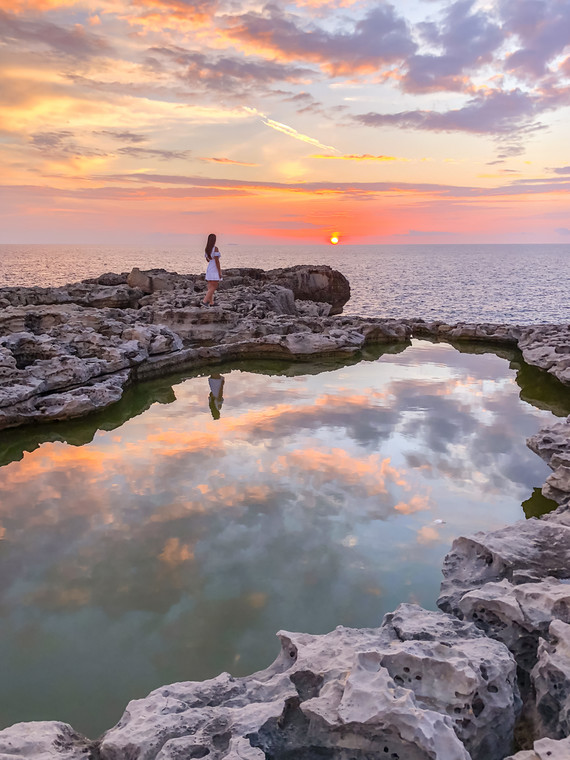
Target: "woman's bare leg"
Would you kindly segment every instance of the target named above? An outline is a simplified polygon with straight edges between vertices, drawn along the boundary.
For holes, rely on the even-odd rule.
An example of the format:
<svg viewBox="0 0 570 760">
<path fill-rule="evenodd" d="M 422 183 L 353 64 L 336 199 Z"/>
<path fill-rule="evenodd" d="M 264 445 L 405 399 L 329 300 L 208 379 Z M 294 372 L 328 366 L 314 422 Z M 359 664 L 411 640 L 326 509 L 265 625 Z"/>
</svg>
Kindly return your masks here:
<svg viewBox="0 0 570 760">
<path fill-rule="evenodd" d="M 208 289 L 205 297 L 202 303 L 214 305 L 214 294 L 218 287 L 219 283 L 216 281 L 208 281 Z"/>
<path fill-rule="evenodd" d="M 214 303 L 214 294 L 218 288 L 219 286 L 219 282 L 215 281 L 214 281 L 210 283 L 211 290 L 210 295 L 210 303 L 213 307 Z"/>
</svg>

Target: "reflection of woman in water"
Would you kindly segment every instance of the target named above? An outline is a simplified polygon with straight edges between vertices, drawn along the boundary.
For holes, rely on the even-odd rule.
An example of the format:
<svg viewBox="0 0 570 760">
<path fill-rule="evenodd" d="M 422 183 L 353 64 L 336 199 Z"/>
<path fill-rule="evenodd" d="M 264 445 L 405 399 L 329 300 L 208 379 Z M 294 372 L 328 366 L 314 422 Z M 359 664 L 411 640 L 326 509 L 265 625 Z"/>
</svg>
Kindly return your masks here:
<svg viewBox="0 0 570 760">
<path fill-rule="evenodd" d="M 210 389 L 209 400 L 209 407 L 213 418 L 216 420 L 220 418 L 220 412 L 223 402 L 223 397 L 224 377 L 217 373 L 213 373 L 208 380 Z"/>
<path fill-rule="evenodd" d="M 207 267 L 205 277 L 208 287 L 207 293 L 201 303 L 205 306 L 214 306 L 214 294 L 217 289 L 222 278 L 220 259 L 221 255 L 216 245 L 216 235 L 212 233 L 208 237 L 205 249 L 205 256 L 207 263 Z"/>
</svg>

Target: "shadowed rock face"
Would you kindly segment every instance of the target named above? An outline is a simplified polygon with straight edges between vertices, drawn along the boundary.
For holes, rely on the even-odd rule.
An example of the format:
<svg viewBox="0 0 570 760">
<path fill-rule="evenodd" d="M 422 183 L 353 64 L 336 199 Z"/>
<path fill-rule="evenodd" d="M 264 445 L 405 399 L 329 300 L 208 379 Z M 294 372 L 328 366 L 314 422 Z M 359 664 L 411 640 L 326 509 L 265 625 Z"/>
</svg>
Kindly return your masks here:
<svg viewBox="0 0 570 760">
<path fill-rule="evenodd" d="M 570 735 L 570 624 L 559 619 L 552 619 L 546 636 L 539 643 L 536 663 L 530 675 L 535 692 L 536 711 L 535 720 L 540 727 L 543 735 L 561 739 Z M 568 620 L 568 610 L 566 610 L 566 616 Z"/>
<path fill-rule="evenodd" d="M 350 298 L 350 286 L 348 280 L 340 272 L 324 266 L 300 266 L 283 269 L 271 270 L 265 274 L 269 281 L 273 280 L 278 284 L 291 290 L 295 299 L 314 302 L 331 304 L 330 316 L 342 313 L 343 308 Z"/>
</svg>

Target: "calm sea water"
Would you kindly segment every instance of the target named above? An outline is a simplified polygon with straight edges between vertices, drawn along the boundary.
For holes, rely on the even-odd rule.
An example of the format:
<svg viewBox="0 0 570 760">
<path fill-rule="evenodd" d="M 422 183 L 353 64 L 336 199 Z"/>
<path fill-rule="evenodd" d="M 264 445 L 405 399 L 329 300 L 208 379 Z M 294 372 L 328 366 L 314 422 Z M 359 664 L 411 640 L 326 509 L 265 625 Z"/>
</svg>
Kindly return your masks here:
<svg viewBox="0 0 570 760">
<path fill-rule="evenodd" d="M 381 317 L 440 319 L 448 321 L 487 321 L 525 324 L 543 322 L 569 322 L 568 290 L 570 283 L 570 245 L 497 245 L 327 246 L 224 245 L 220 240 L 223 267 L 250 266 L 267 269 L 304 263 L 330 265 L 344 273 L 351 283 L 352 296 L 344 312 Z M 163 248 L 80 246 L 0 245 L 0 285 L 59 285 L 111 271 L 130 271 L 131 267 L 148 268 L 161 267 L 183 273 L 203 271 L 203 255 L 200 249 L 168 247 Z"/>
<path fill-rule="evenodd" d="M 267 666 L 278 652 L 275 631 L 283 629 L 322 633 L 339 625 L 374 626 L 403 600 L 433 608 L 440 584 L 442 559 L 456 535 L 497 528 L 553 507 L 537 491 L 549 473 L 548 466 L 525 446 L 525 438 L 570 410 L 568 391 L 516 355 L 460 352 L 448 345 L 414 341 L 411 347 L 395 346 L 386 354 L 367 352 L 361 361 L 322 361 L 314 364 L 252 363 L 218 368 L 220 373 L 161 379 L 129 389 L 122 401 L 102 413 L 71 422 L 0 432 L 0 673 L 0 728 L 21 720 L 59 719 L 94 737 L 118 721 L 128 701 L 172 681 L 209 678 L 225 670 L 239 676 Z"/>
</svg>

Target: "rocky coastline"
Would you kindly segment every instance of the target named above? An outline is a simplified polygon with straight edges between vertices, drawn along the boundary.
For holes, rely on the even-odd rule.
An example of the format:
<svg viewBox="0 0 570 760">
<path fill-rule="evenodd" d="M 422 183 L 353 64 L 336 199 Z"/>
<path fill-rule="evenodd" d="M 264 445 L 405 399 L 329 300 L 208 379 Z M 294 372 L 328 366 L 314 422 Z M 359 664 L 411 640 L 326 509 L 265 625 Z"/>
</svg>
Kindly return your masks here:
<svg viewBox="0 0 570 760">
<path fill-rule="evenodd" d="M 570 758 L 570 417 L 538 432 L 526 442 L 553 469 L 542 490 L 559 508 L 544 517 L 525 520 L 497 531 L 456 538 L 445 560 L 438 613 L 403 603 L 374 629 L 339 628 L 323 636 L 280 631 L 281 653 L 270 668 L 240 679 L 225 673 L 208 681 L 175 683 L 129 703 L 119 723 L 96 740 L 88 739 L 66 724 L 55 722 L 19 723 L 0 732 L 0 760 L 181 760 L 194 757 L 212 760 L 500 760 L 561 760 Z M 319 357 L 354 357 L 373 344 L 404 344 L 414 337 L 457 344 L 477 342 L 521 350 L 525 362 L 547 372 L 570 389 L 570 325 L 447 324 L 435 321 L 364 318 L 341 314 L 351 290 L 344 276 L 328 267 L 303 266 L 264 272 L 258 269 L 226 270 L 214 309 L 199 306 L 206 287 L 202 276 L 153 271 L 110 274 L 59 288 L 0 288 L 0 429 L 81 417 L 114 404 L 132 383 L 178 371 L 247 357 L 307 361 Z"/>
</svg>

